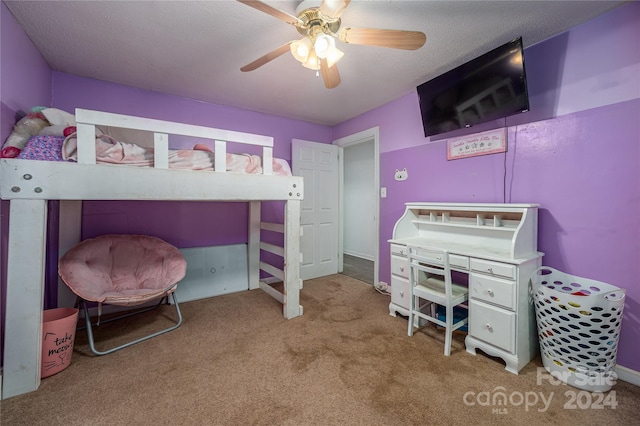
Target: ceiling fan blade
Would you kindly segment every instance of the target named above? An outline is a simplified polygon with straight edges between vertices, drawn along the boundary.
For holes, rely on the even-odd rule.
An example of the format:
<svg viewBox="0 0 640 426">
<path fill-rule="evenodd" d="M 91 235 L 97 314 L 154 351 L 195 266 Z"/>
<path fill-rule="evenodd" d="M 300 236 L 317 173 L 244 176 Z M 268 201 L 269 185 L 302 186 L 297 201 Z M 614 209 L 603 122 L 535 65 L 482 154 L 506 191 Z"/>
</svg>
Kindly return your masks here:
<svg viewBox="0 0 640 426">
<path fill-rule="evenodd" d="M 426 41 L 426 36 L 423 32 L 413 31 L 361 28 L 344 28 L 338 32 L 338 38 L 345 43 L 393 48 L 409 50 L 414 50 L 423 46 Z"/>
<path fill-rule="evenodd" d="M 341 79 L 336 65 L 329 67 L 326 59 L 322 58 L 320 63 L 321 67 L 321 72 L 325 86 L 325 87 L 330 89 L 337 87 L 341 83 Z"/>
<path fill-rule="evenodd" d="M 242 67 L 240 71 L 245 72 L 252 71 L 269 62 L 290 51 L 290 44 L 293 42 L 291 41 L 278 48 L 266 54 L 254 61 Z"/>
<path fill-rule="evenodd" d="M 239 2 L 247 5 L 277 18 L 283 21 L 298 27 L 304 26 L 304 23 L 298 18 L 285 12 L 275 8 L 261 1 L 251 0 L 236 0 Z"/>
<path fill-rule="evenodd" d="M 351 0 L 323 0 L 319 8 L 321 14 L 324 16 L 333 20 L 337 20 L 341 16 L 345 9 L 349 4 Z"/>
</svg>

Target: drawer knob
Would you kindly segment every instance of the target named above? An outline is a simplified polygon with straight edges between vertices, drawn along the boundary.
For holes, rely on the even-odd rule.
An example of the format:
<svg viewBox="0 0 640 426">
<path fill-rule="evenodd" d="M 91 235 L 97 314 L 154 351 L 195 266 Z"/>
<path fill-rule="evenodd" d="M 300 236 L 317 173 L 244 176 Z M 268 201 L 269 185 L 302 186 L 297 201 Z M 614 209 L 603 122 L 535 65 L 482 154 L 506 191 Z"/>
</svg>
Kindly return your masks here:
<svg viewBox="0 0 640 426">
<path fill-rule="evenodd" d="M 400 266 L 400 268 L 399 268 L 401 272 L 404 272 L 404 266 Z"/>
<path fill-rule="evenodd" d="M 401 297 L 404 297 L 404 291 L 400 291 L 399 293 Z"/>
<path fill-rule="evenodd" d="M 490 274 L 494 274 L 493 269 L 490 267 L 487 269 Z"/>
<path fill-rule="evenodd" d="M 493 331 L 493 327 L 492 327 L 491 323 L 487 323 L 485 326 L 485 328 L 489 331 Z"/>
<path fill-rule="evenodd" d="M 492 289 L 487 289 L 486 292 L 488 295 L 493 297 L 494 295 L 494 293 Z"/>
</svg>

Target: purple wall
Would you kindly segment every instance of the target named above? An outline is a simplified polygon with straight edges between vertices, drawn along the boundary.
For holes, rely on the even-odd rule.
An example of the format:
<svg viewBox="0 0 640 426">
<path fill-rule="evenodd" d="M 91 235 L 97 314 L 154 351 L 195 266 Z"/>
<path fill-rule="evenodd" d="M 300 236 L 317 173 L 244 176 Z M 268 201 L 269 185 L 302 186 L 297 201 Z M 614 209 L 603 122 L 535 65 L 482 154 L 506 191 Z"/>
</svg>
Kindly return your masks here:
<svg viewBox="0 0 640 426">
<path fill-rule="evenodd" d="M 21 117 L 32 107 L 38 105 L 49 105 L 51 101 L 51 72 L 46 62 L 31 42 L 3 2 L 0 2 L 0 70 L 1 79 L 0 84 L 0 141 L 4 142 L 11 132 L 17 117 Z M 4 351 L 4 314 L 6 295 L 6 258 L 8 239 L 7 231 L 8 227 L 9 203 L 5 201 L 0 201 L 0 318 L 2 334 L 0 332 L 0 355 Z"/>
<path fill-rule="evenodd" d="M 46 62 L 31 42 L 4 3 L 0 3 L 0 17 L 1 21 L 0 34 L 1 75 L 0 88 L 0 139 L 3 143 L 9 135 L 16 121 L 16 114 L 22 116 L 32 107 L 38 105 L 48 106 L 51 102 L 51 72 Z"/>
<path fill-rule="evenodd" d="M 565 33 L 524 50 L 532 108 L 530 112 L 474 128 L 473 133 L 505 125 L 508 129 L 508 153 L 447 161 L 445 138 L 472 132 L 468 129 L 441 136 L 439 141 L 427 140 L 422 133 L 417 94 L 411 93 L 391 103 L 335 127 L 334 137 L 338 138 L 380 125 L 380 166 L 381 186 L 387 188 L 387 199 L 381 199 L 380 226 L 380 280 L 390 282 L 389 243 L 394 224 L 404 211 L 403 203 L 412 201 L 540 203 L 538 247 L 545 255 L 542 263 L 568 273 L 607 282 L 627 290 L 627 296 L 618 359 L 620 365 L 640 371 L 640 269 L 640 78 L 640 3 L 634 2 Z M 394 181 L 394 170 L 407 167 L 409 179 L 403 182 Z"/>
<path fill-rule="evenodd" d="M 76 108 L 84 108 L 186 123 L 266 135 L 274 137 L 274 156 L 290 160 L 291 156 L 291 139 L 296 138 L 329 143 L 332 139 L 332 129 L 328 127 L 251 111 L 193 100 L 76 76 L 59 72 L 53 72 L 53 106 L 71 112 Z M 183 148 L 192 148 L 186 144 Z"/>
</svg>

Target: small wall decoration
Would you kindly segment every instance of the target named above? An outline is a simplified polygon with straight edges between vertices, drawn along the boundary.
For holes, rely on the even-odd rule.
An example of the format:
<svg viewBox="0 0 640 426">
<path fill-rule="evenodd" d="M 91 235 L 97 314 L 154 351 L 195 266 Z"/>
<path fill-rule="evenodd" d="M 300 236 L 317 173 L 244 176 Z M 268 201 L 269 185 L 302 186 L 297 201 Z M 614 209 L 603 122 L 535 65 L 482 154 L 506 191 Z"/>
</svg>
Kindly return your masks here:
<svg viewBox="0 0 640 426">
<path fill-rule="evenodd" d="M 408 173 L 406 168 L 405 168 L 402 170 L 396 169 L 394 178 L 395 178 L 396 181 L 403 181 L 407 180 L 408 176 Z"/>
<path fill-rule="evenodd" d="M 476 156 L 492 154 L 502 152 L 506 152 L 507 148 L 506 139 L 506 128 L 493 130 L 453 139 L 447 140 L 447 159 L 452 160 Z"/>
</svg>

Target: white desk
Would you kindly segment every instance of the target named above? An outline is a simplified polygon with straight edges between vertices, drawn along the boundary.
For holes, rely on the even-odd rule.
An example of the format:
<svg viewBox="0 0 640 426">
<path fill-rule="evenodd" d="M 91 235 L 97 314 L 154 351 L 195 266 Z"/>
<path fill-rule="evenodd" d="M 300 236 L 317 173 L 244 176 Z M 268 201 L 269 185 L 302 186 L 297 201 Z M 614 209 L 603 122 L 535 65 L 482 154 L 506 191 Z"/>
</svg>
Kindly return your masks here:
<svg viewBox="0 0 640 426">
<path fill-rule="evenodd" d="M 516 374 L 536 355 L 539 349 L 533 307 L 530 301 L 528 288 L 529 280 L 535 269 L 540 265 L 543 254 L 537 251 L 537 204 L 474 204 L 452 203 L 407 203 L 405 212 L 395 225 L 391 245 L 391 293 L 390 314 L 394 316 L 398 313 L 408 315 L 410 300 L 408 266 L 406 255 L 407 245 L 443 248 L 449 250 L 452 269 L 469 275 L 469 331 L 465 341 L 467 351 L 475 355 L 478 348 L 489 355 L 501 358 L 505 361 L 507 370 Z"/>
</svg>

